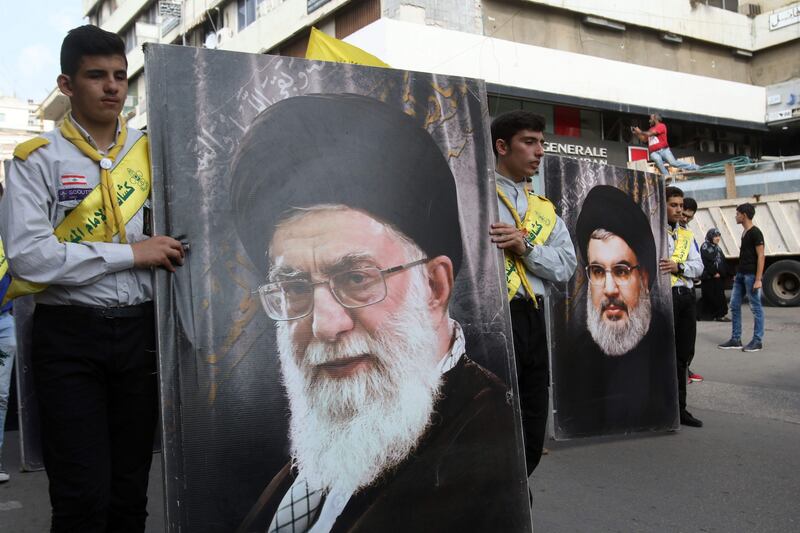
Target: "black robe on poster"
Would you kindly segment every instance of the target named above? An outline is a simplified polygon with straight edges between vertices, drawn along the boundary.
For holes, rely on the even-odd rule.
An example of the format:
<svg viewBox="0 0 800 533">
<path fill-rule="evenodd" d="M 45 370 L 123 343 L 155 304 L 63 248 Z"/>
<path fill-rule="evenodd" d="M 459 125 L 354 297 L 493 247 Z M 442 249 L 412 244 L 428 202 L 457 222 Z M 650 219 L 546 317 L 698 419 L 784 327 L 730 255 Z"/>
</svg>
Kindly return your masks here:
<svg viewBox="0 0 800 533">
<path fill-rule="evenodd" d="M 557 413 L 556 420 L 558 437 L 566 438 L 629 433 L 652 430 L 663 430 L 677 427 L 678 412 L 677 391 L 673 334 L 667 326 L 669 321 L 654 310 L 649 331 L 639 344 L 628 353 L 618 356 L 609 356 L 603 353 L 584 326 L 573 335 L 558 367 L 554 404 Z"/>
<path fill-rule="evenodd" d="M 335 523 L 332 532 L 505 532 L 528 531 L 530 527 L 529 503 L 523 452 L 515 446 L 514 416 L 508 387 L 490 372 L 464 356 L 455 367 L 444 375 L 439 399 L 435 402 L 432 422 L 415 450 L 405 461 L 364 489 L 353 495 Z M 296 473 L 287 464 L 272 480 L 238 530 L 242 532 L 266 532 L 278 506 L 295 479 Z"/>
</svg>

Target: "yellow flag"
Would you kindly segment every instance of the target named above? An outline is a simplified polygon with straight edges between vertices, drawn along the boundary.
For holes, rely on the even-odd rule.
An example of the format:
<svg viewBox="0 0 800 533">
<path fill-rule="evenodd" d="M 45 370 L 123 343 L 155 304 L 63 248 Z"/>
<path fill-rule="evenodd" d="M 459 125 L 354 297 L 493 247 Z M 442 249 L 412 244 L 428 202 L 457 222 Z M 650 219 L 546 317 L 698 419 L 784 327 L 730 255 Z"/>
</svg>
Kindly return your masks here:
<svg viewBox="0 0 800 533">
<path fill-rule="evenodd" d="M 379 67 L 389 67 L 389 65 L 372 55 L 355 46 L 329 36 L 323 32 L 312 27 L 305 59 L 337 62 Z"/>
</svg>

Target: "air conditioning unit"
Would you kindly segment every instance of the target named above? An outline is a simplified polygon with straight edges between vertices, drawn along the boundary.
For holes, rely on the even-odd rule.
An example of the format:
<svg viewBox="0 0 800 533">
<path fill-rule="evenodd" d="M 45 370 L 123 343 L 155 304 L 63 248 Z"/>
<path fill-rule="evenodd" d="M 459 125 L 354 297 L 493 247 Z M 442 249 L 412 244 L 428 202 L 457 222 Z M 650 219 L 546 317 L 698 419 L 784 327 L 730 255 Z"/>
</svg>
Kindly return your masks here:
<svg viewBox="0 0 800 533">
<path fill-rule="evenodd" d="M 739 6 L 739 12 L 749 17 L 753 18 L 761 14 L 761 5 L 756 3 L 744 3 Z"/>
<path fill-rule="evenodd" d="M 210 49 L 216 49 L 219 44 L 219 40 L 216 32 L 211 31 L 207 33 L 207 34 L 204 40 L 203 47 Z"/>
<path fill-rule="evenodd" d="M 216 32 L 217 40 L 217 46 L 220 46 L 233 37 L 233 32 L 230 28 L 226 27 L 222 27 Z"/>
</svg>

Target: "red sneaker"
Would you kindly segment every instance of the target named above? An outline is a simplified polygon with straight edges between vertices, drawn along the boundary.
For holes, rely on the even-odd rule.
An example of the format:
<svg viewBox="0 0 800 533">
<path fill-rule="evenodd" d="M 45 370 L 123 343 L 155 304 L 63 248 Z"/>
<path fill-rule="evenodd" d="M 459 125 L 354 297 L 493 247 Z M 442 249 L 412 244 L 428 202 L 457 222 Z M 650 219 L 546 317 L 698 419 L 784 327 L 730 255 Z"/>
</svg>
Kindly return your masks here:
<svg viewBox="0 0 800 533">
<path fill-rule="evenodd" d="M 688 374 L 689 381 L 694 382 L 701 382 L 705 379 L 700 375 L 689 371 Z"/>
</svg>

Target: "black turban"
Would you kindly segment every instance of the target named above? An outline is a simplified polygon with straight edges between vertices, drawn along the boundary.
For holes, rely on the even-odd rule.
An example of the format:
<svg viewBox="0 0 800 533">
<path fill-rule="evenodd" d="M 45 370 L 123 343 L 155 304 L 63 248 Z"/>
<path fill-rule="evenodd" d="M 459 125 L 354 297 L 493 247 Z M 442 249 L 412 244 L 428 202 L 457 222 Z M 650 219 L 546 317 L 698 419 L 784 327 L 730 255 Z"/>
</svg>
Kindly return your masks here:
<svg viewBox="0 0 800 533">
<path fill-rule="evenodd" d="M 649 220 L 640 206 L 633 201 L 628 194 L 615 187 L 606 185 L 597 185 L 590 190 L 583 203 L 576 225 L 576 234 L 580 252 L 588 265 L 588 247 L 591 234 L 598 229 L 604 229 L 623 239 L 634 252 L 641 266 L 648 274 L 648 285 L 652 287 L 657 278 L 657 265 L 656 248 Z"/>
<path fill-rule="evenodd" d="M 317 94 L 290 98 L 272 105 L 256 118 L 242 139 L 232 165 L 231 178 L 231 196 L 234 220 L 241 241 L 254 264 L 265 273 L 269 245 L 276 226 L 294 208 L 326 204 L 342 204 L 361 211 L 393 227 L 412 240 L 431 258 L 442 254 L 450 258 L 457 274 L 462 260 L 462 246 L 455 181 L 446 160 L 431 136 L 409 116 L 397 109 L 372 98 L 348 94 Z"/>
</svg>

